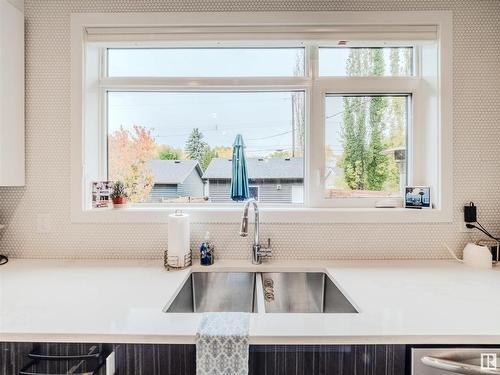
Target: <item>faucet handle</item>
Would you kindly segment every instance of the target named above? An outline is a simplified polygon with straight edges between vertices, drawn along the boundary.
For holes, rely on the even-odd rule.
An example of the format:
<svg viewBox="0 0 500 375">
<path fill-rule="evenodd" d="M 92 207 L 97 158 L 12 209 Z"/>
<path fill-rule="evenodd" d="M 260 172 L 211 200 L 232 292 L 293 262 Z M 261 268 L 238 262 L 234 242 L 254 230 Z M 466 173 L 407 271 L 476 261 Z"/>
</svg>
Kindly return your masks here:
<svg viewBox="0 0 500 375">
<path fill-rule="evenodd" d="M 269 237 L 267 240 L 267 244 L 260 247 L 260 256 L 265 257 L 271 257 L 272 255 L 271 243 L 271 239 Z"/>
<path fill-rule="evenodd" d="M 271 249 L 266 247 L 267 248 L 261 248 L 259 251 L 259 256 L 263 258 L 268 258 L 272 256 L 272 251 Z"/>
</svg>

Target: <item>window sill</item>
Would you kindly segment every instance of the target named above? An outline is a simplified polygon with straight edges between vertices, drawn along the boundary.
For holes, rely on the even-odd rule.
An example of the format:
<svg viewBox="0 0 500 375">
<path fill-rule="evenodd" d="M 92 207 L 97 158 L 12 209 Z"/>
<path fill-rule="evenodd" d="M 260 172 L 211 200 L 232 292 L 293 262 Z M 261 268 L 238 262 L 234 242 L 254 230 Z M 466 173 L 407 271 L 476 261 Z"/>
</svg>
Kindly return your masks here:
<svg viewBox="0 0 500 375">
<path fill-rule="evenodd" d="M 261 223 L 268 223 L 372 223 L 450 223 L 453 219 L 451 210 L 427 209 L 383 208 L 315 208 L 293 207 L 261 207 Z M 125 224 L 136 223 L 167 223 L 169 214 L 173 214 L 176 208 L 156 207 L 138 208 L 133 207 L 125 209 L 98 209 L 76 212 L 72 212 L 72 223 L 121 223 Z M 178 207 L 191 216 L 191 223 L 239 223 L 241 219 L 242 207 L 184 207 Z"/>
</svg>

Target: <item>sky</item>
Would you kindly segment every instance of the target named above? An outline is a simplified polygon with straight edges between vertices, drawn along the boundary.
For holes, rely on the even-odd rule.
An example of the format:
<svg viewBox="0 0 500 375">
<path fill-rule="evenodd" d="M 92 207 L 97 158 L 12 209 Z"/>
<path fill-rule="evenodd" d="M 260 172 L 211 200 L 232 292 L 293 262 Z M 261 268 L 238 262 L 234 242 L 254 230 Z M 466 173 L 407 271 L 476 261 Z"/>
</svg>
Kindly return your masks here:
<svg viewBox="0 0 500 375">
<path fill-rule="evenodd" d="M 242 134 L 247 147 L 246 151 L 249 156 L 265 155 L 277 150 L 291 150 L 293 142 L 292 131 L 292 94 L 288 92 L 233 92 L 229 93 L 211 92 L 182 93 L 176 92 L 109 92 L 108 97 L 109 133 L 122 126 L 129 129 L 135 123 L 151 129 L 157 144 L 164 144 L 183 149 L 193 128 L 198 128 L 204 136 L 204 140 L 212 147 L 219 146 L 227 146 L 231 147 L 237 134 Z"/>
</svg>

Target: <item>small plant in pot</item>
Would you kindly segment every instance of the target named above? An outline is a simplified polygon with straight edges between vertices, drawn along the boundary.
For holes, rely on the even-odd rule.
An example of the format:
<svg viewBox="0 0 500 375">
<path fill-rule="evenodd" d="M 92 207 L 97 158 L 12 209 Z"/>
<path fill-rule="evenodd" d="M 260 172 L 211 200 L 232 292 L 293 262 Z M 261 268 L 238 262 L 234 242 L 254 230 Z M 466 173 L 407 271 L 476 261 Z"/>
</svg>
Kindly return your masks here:
<svg viewBox="0 0 500 375">
<path fill-rule="evenodd" d="M 112 190 L 112 194 L 111 192 L 110 197 L 113 203 L 113 206 L 117 208 L 126 206 L 128 202 L 128 195 L 126 191 L 124 182 L 120 181 L 116 181 L 113 185 Z"/>
</svg>

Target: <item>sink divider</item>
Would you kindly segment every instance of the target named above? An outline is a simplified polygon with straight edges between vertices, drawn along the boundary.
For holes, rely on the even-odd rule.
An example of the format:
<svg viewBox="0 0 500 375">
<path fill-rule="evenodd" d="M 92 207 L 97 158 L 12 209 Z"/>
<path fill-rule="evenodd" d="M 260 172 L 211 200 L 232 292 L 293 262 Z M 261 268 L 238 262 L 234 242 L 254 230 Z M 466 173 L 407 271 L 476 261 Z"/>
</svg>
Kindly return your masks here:
<svg viewBox="0 0 500 375">
<path fill-rule="evenodd" d="M 262 279 L 262 275 L 260 272 L 256 272 L 255 275 L 255 295 L 256 305 L 254 308 L 254 312 L 257 313 L 265 313 L 264 289 L 263 286 Z"/>
</svg>

